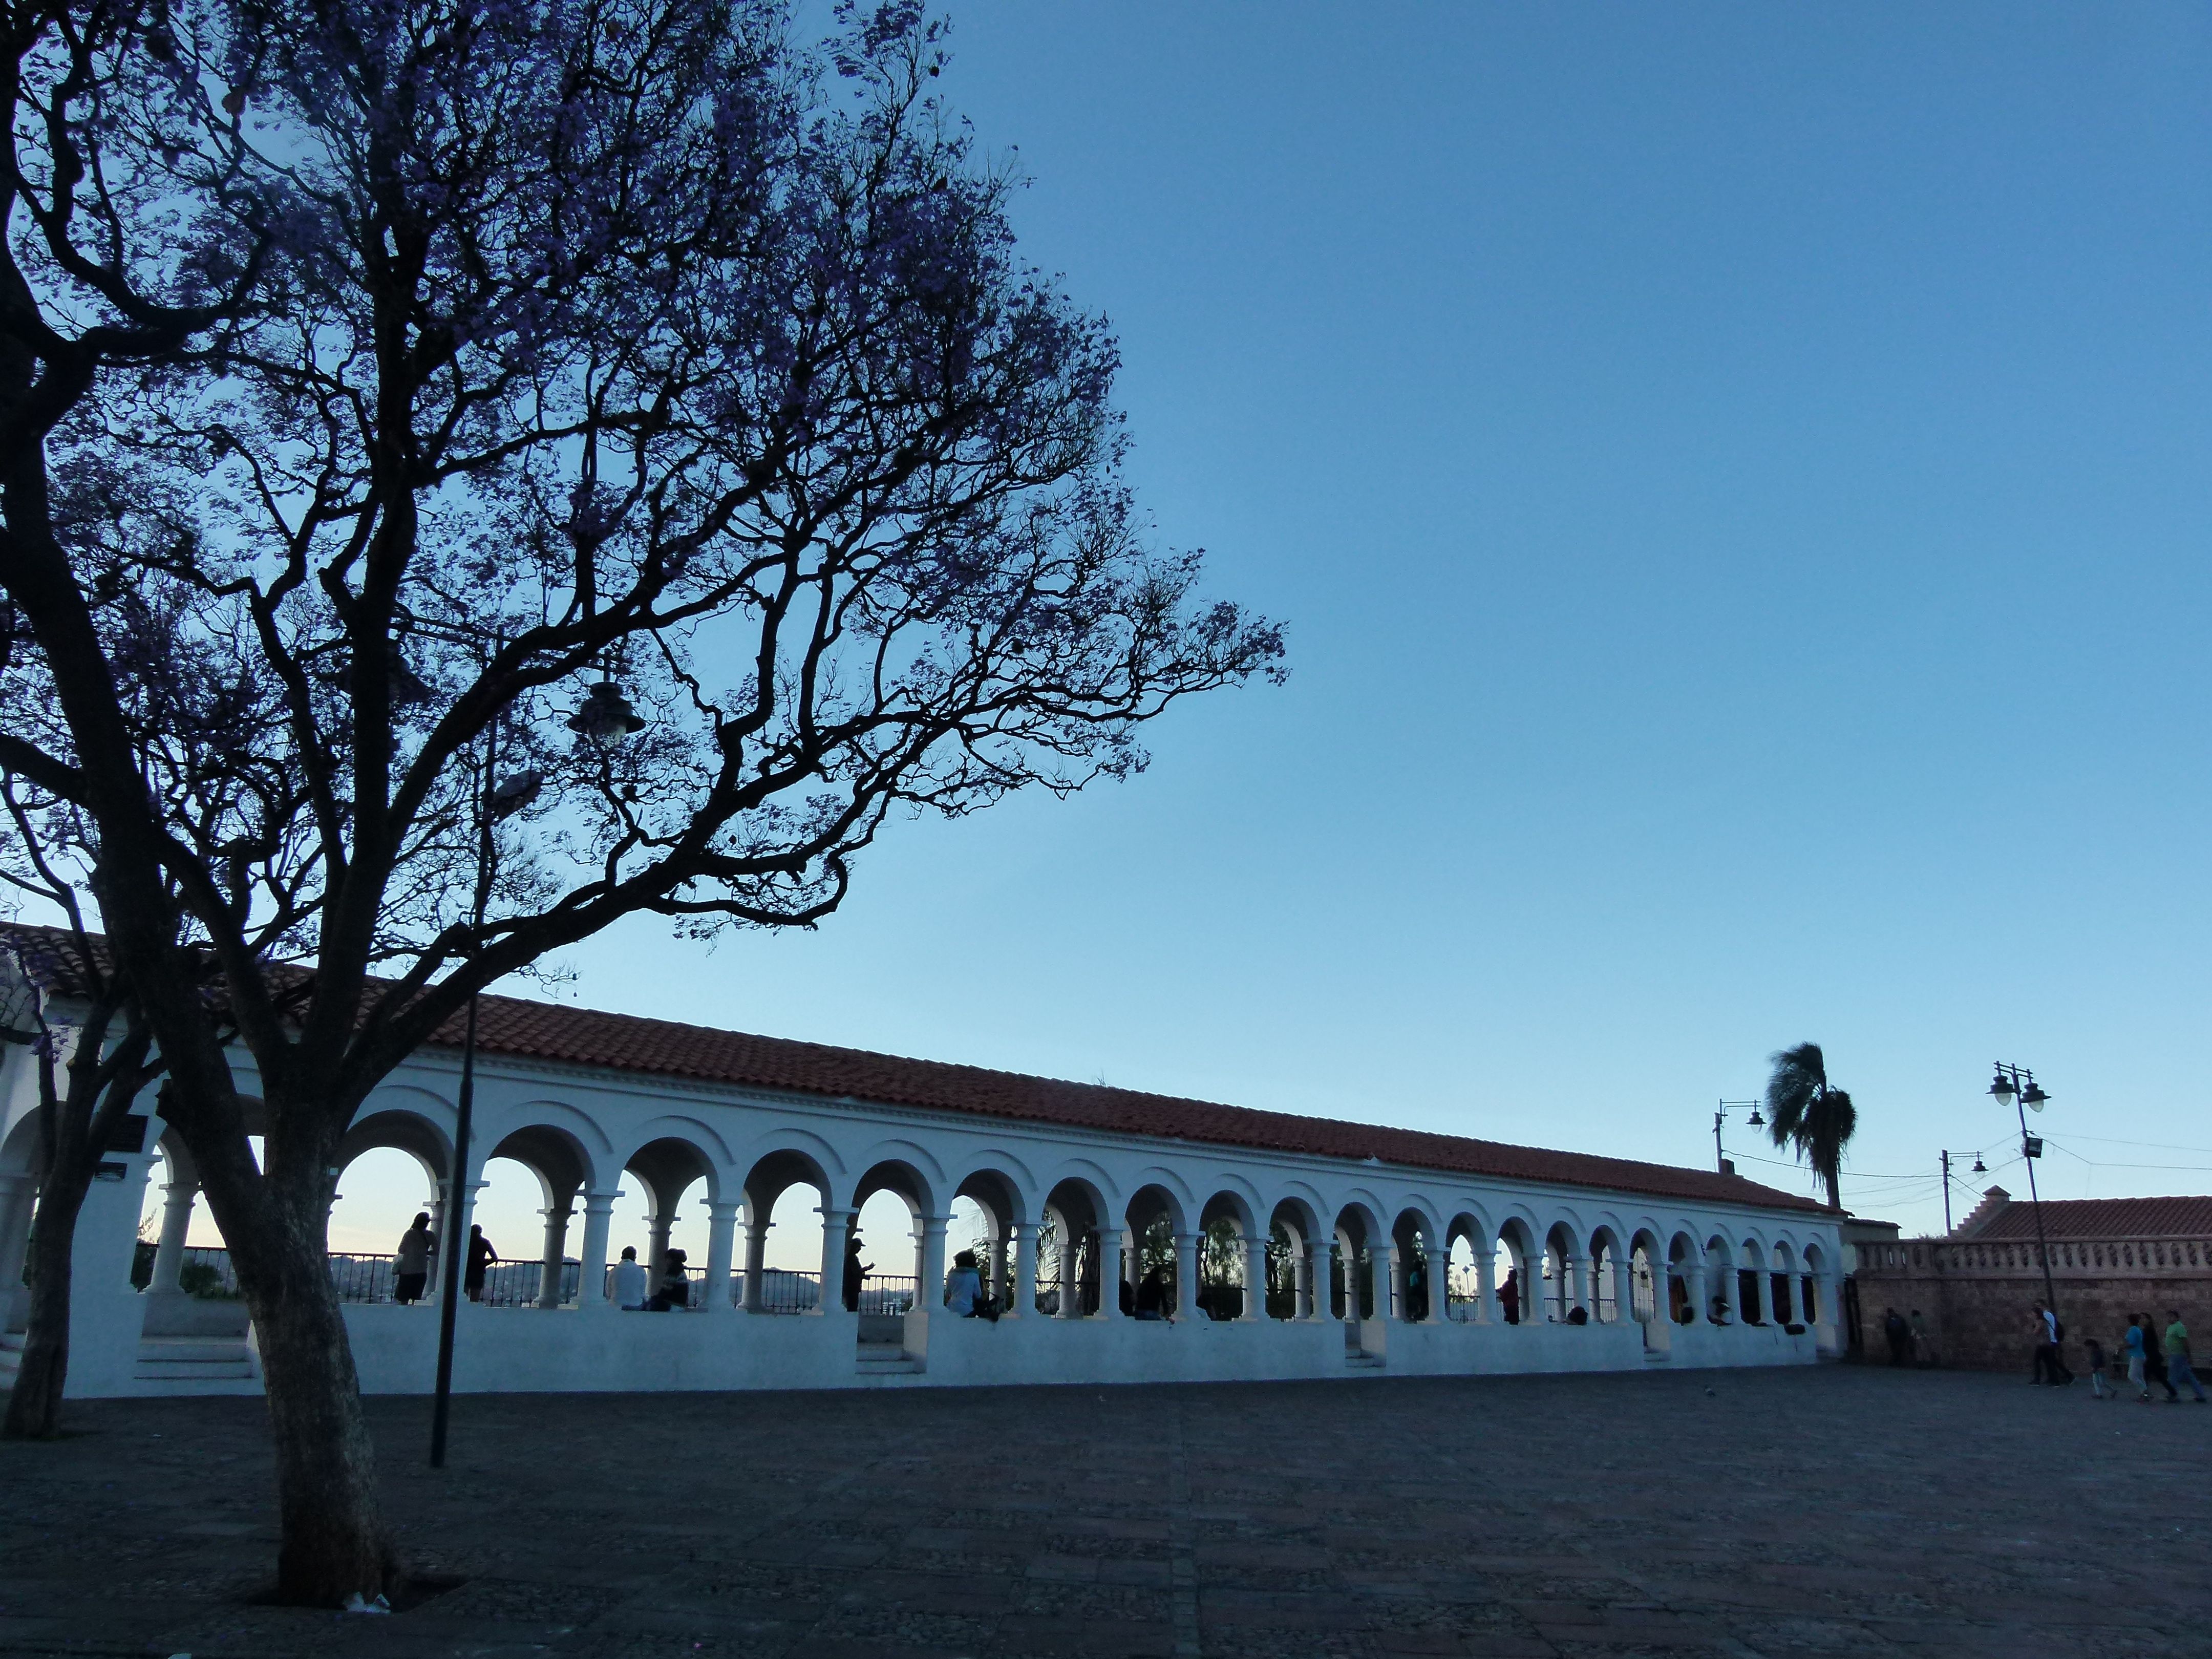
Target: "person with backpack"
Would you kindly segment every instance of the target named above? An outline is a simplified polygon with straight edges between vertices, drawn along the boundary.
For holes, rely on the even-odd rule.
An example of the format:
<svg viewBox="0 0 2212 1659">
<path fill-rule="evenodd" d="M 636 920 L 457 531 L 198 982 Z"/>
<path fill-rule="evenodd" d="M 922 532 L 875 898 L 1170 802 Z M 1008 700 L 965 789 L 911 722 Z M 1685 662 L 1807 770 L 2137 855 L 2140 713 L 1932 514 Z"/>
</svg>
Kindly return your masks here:
<svg viewBox="0 0 2212 1659">
<path fill-rule="evenodd" d="M 2036 1304 L 2033 1332 L 2035 1341 L 2031 1378 L 2032 1384 L 2046 1382 L 2058 1387 L 2072 1380 L 2060 1359 L 2060 1346 L 2065 1330 L 2052 1310 Z"/>
</svg>

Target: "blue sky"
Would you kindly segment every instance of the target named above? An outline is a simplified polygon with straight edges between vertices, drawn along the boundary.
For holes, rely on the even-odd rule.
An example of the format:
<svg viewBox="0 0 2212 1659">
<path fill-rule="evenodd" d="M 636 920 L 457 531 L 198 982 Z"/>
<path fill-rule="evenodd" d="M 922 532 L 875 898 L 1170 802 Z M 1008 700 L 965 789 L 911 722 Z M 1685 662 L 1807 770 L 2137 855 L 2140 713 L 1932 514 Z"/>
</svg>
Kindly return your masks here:
<svg viewBox="0 0 2212 1659">
<path fill-rule="evenodd" d="M 2052 1091 L 2049 1195 L 2212 1190 L 2206 1118 L 2207 498 L 2212 14 L 2182 7 L 1532 8 L 975 4 L 958 9 L 946 95 L 1032 177 L 1016 209 L 1027 254 L 1119 330 L 1134 481 L 1166 544 L 1209 549 L 1215 586 L 1291 623 L 1291 684 L 1207 698 L 1157 726 L 1150 773 L 1065 805 L 1023 799 L 965 823 L 902 825 L 866 862 L 846 912 L 812 935 L 732 937 L 709 954 L 642 921 L 573 954 L 579 1000 L 641 1013 L 1271 1107 L 1681 1163 L 1709 1162 L 1713 1102 L 1756 1093 L 1771 1049 L 1816 1039 L 1862 1111 L 1846 1201 L 1917 1228 L 1940 1226 L 1936 1152 L 1978 1151 L 2024 1196 L 2008 1121 L 1984 1096 L 1993 1058 L 2031 1064 Z"/>
</svg>

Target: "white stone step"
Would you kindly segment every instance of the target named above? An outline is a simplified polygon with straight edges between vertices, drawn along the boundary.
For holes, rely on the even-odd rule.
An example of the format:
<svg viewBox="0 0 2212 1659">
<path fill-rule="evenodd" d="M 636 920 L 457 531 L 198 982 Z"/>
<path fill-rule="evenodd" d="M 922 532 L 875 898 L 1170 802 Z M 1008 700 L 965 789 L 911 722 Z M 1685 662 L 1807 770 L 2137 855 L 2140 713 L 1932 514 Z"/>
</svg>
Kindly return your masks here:
<svg viewBox="0 0 2212 1659">
<path fill-rule="evenodd" d="M 922 1360 L 907 1355 L 902 1349 L 884 1346 L 873 1352 L 870 1350 L 877 1345 L 863 1345 L 857 1357 L 856 1368 L 860 1375 L 897 1375 L 919 1374 L 924 1370 Z"/>
<path fill-rule="evenodd" d="M 246 1360 L 248 1351 L 243 1340 L 219 1338 L 142 1338 L 138 1352 L 139 1363 L 218 1362 L 228 1363 Z"/>
<path fill-rule="evenodd" d="M 1346 1353 L 1346 1361 L 1348 1369 L 1359 1370 L 1380 1370 L 1385 1368 L 1386 1363 L 1384 1356 L 1360 1352 Z"/>
<path fill-rule="evenodd" d="M 133 1373 L 137 1380 L 195 1382 L 251 1381 L 254 1375 L 251 1353 L 246 1343 L 234 1339 L 173 1338 L 142 1338 Z"/>
<path fill-rule="evenodd" d="M 253 1375 L 251 1359 L 241 1358 L 234 1361 L 141 1359 L 134 1369 L 133 1376 L 141 1381 L 177 1381 L 181 1382 L 251 1380 Z"/>
</svg>

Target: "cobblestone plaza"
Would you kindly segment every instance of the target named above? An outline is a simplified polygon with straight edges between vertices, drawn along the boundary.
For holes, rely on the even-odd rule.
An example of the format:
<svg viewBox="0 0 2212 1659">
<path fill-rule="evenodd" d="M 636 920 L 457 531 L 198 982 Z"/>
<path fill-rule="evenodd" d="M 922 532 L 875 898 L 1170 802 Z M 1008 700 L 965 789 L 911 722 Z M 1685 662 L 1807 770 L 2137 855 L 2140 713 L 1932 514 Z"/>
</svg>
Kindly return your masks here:
<svg viewBox="0 0 2212 1659">
<path fill-rule="evenodd" d="M 0 1653 L 232 1656 L 592 1656 L 596 1659 L 843 1659 L 844 1656 L 1696 1655 L 2202 1656 L 2212 1652 L 2212 1551 L 2205 1547 L 2212 1408 L 2107 1403 L 2004 1376 L 1824 1368 L 1195 1387 L 723 1395 L 491 1396 L 456 1400 L 452 1467 L 426 1468 L 427 1402 L 371 1400 L 392 1518 L 411 1565 L 462 1583 L 392 1618 L 347 1616 L 254 1605 L 272 1565 L 276 1532 L 263 1406 L 252 1399 L 82 1402 L 63 1443 L 0 1445 Z"/>
</svg>

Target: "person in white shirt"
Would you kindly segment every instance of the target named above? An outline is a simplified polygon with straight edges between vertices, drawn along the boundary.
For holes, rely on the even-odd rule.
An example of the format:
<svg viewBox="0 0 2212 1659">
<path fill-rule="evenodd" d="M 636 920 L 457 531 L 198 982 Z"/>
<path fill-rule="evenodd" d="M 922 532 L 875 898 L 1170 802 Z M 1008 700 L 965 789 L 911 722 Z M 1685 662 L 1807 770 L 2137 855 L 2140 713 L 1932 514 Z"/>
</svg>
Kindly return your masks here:
<svg viewBox="0 0 2212 1659">
<path fill-rule="evenodd" d="M 618 1308 L 633 1310 L 641 1306 L 647 1298 L 647 1273 L 637 1259 L 635 1247 L 625 1247 L 613 1272 L 613 1300 Z"/>
</svg>

